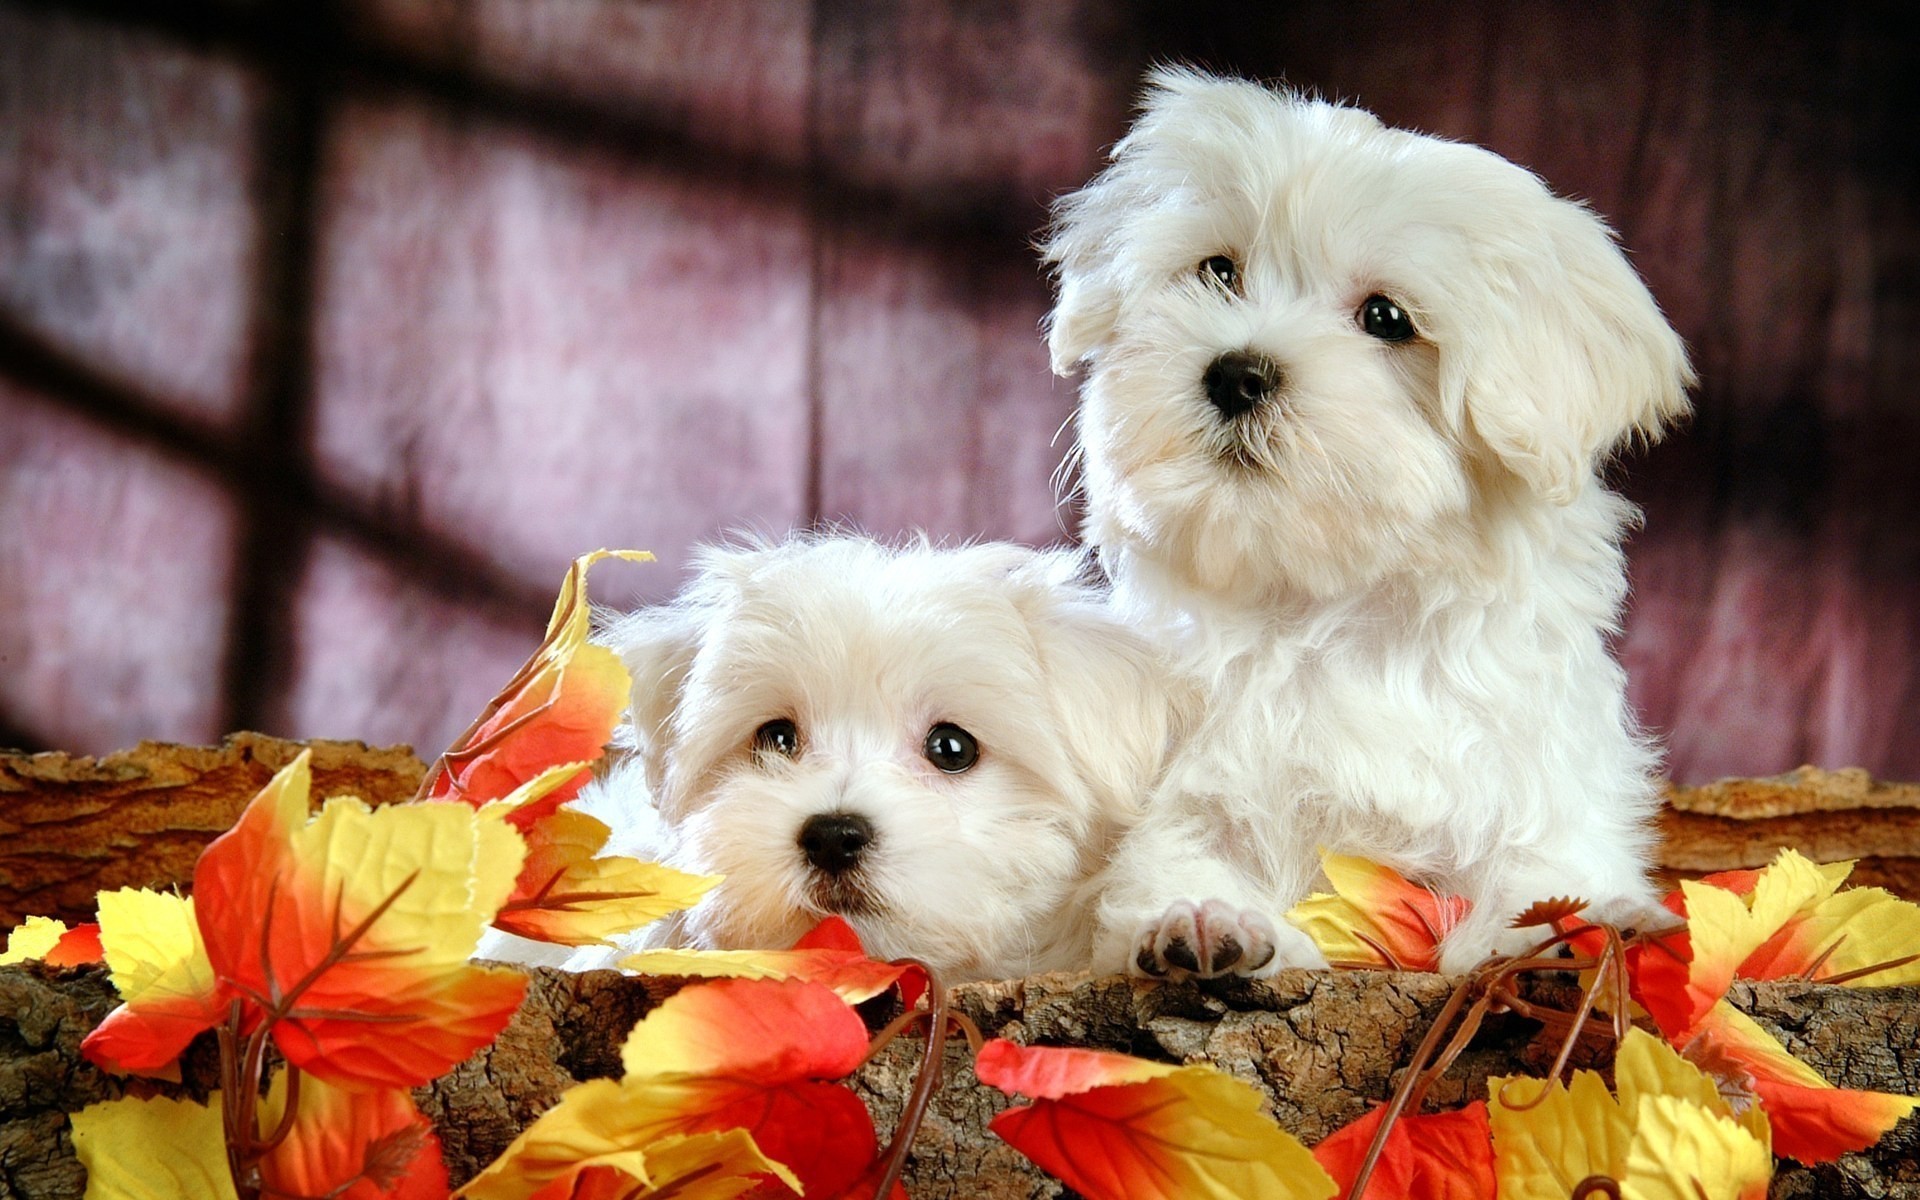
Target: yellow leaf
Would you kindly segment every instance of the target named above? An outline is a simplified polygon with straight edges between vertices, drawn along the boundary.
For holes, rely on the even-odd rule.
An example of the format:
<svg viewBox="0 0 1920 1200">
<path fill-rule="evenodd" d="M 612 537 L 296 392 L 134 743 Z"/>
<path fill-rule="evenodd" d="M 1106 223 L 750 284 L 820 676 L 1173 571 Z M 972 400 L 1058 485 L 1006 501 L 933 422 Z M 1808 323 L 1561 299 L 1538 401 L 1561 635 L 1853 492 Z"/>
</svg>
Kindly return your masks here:
<svg viewBox="0 0 1920 1200">
<path fill-rule="evenodd" d="M 215 996 L 219 986 L 205 949 L 191 898 L 148 890 L 130 888 L 100 893 L 98 899 L 103 953 L 115 986 L 126 1003 L 138 1005 L 166 998 L 198 1000 Z"/>
<path fill-rule="evenodd" d="M 1771 1151 L 1771 1130 L 1764 1111 L 1749 1092 L 1738 1106 L 1728 1099 L 1718 1080 L 1661 1039 L 1639 1028 L 1630 1030 L 1617 1055 L 1615 1065 L 1615 1085 L 1623 1112 L 1635 1112 L 1643 1099 L 1659 1094 L 1690 1102 L 1713 1116 L 1732 1120 Z"/>
<path fill-rule="evenodd" d="M 0 951 L 0 965 L 8 965 L 43 958 L 69 929 L 63 921 L 40 916 L 31 916 L 9 933 L 4 951 Z"/>
<path fill-rule="evenodd" d="M 1322 853 L 1322 871 L 1335 890 L 1334 894 L 1317 893 L 1306 898 L 1286 914 L 1286 919 L 1306 933 L 1333 964 L 1431 971 L 1437 969 L 1439 943 L 1467 912 L 1469 902 L 1459 897 L 1442 895 L 1407 880 L 1389 868 L 1358 857 Z"/>
<path fill-rule="evenodd" d="M 1581 1180 L 1594 1174 L 1618 1177 L 1632 1132 L 1630 1122 L 1597 1074 L 1577 1070 L 1568 1085 L 1525 1077 L 1492 1078 L 1488 1080 L 1490 1121 L 1494 1139 L 1496 1176 L 1501 1200 L 1564 1200 Z"/>
<path fill-rule="evenodd" d="M 538 820 L 525 832 L 530 850 L 511 897 L 495 918 L 497 928 L 536 940 L 567 945 L 606 944 L 606 938 L 635 930 L 664 915 L 689 907 L 720 881 L 718 876 L 699 876 L 627 857 L 594 857 L 611 835 L 608 826 L 587 814 L 564 807 Z"/>
<path fill-rule="evenodd" d="M 1729 1118 L 1714 1115 L 1703 1107 L 1674 1096 L 1652 1095 L 1643 1097 L 1634 1111 L 1633 1134 L 1621 1178 L 1623 1200 L 1765 1200 L 1772 1175 L 1773 1158 L 1761 1141 Z"/>
<path fill-rule="evenodd" d="M 717 1186 L 724 1179 L 771 1174 L 798 1192 L 800 1183 L 784 1165 L 767 1158 L 744 1128 L 689 1135 L 662 1131 L 658 1098 L 645 1089 L 634 1090 L 610 1080 L 595 1080 L 570 1088 L 557 1104 L 528 1127 L 490 1166 L 456 1193 L 460 1200 L 526 1200 L 557 1181 L 564 1181 L 590 1167 L 612 1167 L 655 1190 L 702 1170 L 711 1170 L 715 1192 L 689 1191 L 686 1195 L 719 1198 L 739 1193 Z"/>
<path fill-rule="evenodd" d="M 226 1157 L 220 1094 L 215 1093 L 205 1107 L 188 1100 L 127 1098 L 94 1104 L 72 1115 L 72 1139 L 76 1155 L 89 1174 L 85 1200 L 237 1200 Z"/>
</svg>

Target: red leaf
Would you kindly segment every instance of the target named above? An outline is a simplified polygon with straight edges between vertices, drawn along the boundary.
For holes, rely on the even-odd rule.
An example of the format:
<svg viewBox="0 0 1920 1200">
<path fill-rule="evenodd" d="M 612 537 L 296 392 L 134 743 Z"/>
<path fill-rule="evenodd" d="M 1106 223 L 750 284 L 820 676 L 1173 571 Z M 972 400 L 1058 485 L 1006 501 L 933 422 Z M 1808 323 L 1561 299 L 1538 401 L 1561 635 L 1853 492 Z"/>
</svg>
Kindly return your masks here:
<svg viewBox="0 0 1920 1200">
<path fill-rule="evenodd" d="M 98 963 L 103 961 L 103 952 L 100 937 L 100 926 L 96 923 L 87 923 L 73 927 L 62 934 L 42 960 L 50 966 L 69 967 Z"/>
<path fill-rule="evenodd" d="M 1477 1101 L 1458 1111 L 1399 1117 L 1391 1129 L 1369 1181 L 1368 1194 L 1400 1200 L 1482 1200 L 1495 1194 L 1492 1138 L 1486 1102 Z M 1387 1108 L 1381 1104 L 1322 1141 L 1313 1151 L 1314 1158 L 1333 1176 L 1343 1194 L 1351 1187 Z"/>
</svg>

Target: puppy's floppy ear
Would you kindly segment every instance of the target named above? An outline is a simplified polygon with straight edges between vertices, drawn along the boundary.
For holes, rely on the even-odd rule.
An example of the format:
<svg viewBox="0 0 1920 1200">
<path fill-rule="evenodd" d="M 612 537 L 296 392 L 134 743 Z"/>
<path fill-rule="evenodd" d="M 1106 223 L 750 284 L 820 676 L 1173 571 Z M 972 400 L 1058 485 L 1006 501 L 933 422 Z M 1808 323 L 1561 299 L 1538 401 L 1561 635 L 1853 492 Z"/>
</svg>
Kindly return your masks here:
<svg viewBox="0 0 1920 1200">
<path fill-rule="evenodd" d="M 1498 246 L 1475 248 L 1474 291 L 1456 285 L 1436 316 L 1454 327 L 1440 338 L 1441 394 L 1497 459 L 1536 492 L 1558 504 L 1573 501 L 1603 457 L 1633 435 L 1656 441 L 1667 424 L 1690 410 L 1685 390 L 1696 381 L 1685 348 L 1601 220 L 1581 204 L 1552 197 L 1536 179 L 1526 176 L 1527 195 L 1513 208 L 1502 207 L 1499 196 L 1487 210 L 1503 228 Z"/>
<path fill-rule="evenodd" d="M 596 638 L 617 652 L 632 678 L 628 723 L 635 751 L 643 765 L 648 788 L 655 797 L 663 796 L 667 758 L 674 736 L 673 714 L 678 706 L 685 680 L 703 637 L 707 619 L 699 607 L 676 603 L 644 609 L 611 622 Z"/>
<path fill-rule="evenodd" d="M 1124 821 L 1137 819 L 1170 751 L 1192 716 L 1197 699 L 1175 683 L 1154 647 L 1114 613 L 1097 590 L 1076 581 L 1086 562 L 1079 552 L 1039 553 L 1010 577 L 1034 639 L 1054 713 L 1074 769 L 1099 802 L 1102 812 Z"/>
<path fill-rule="evenodd" d="M 1043 322 L 1052 369 L 1057 375 L 1068 376 L 1112 334 L 1121 306 L 1121 290 L 1115 275 L 1113 227 L 1127 182 L 1118 167 L 1109 169 L 1085 187 L 1056 201 L 1049 235 L 1040 247 L 1045 262 L 1053 268 L 1057 291 L 1055 303 Z"/>
</svg>

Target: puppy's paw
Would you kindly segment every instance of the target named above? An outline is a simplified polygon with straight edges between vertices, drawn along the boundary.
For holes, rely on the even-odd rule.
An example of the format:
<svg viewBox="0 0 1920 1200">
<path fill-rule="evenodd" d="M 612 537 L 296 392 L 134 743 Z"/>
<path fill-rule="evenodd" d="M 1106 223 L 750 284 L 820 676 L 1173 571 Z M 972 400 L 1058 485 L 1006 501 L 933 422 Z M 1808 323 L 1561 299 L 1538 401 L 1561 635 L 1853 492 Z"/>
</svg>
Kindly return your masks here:
<svg viewBox="0 0 1920 1200">
<path fill-rule="evenodd" d="M 1129 963 L 1129 973 L 1153 978 L 1222 977 L 1265 978 L 1288 966 L 1326 966 L 1325 959 L 1304 934 L 1290 926 L 1278 926 L 1258 910 L 1239 908 L 1216 899 L 1199 903 L 1176 901 L 1159 917 L 1143 923 L 1135 939 L 1135 951 Z"/>
</svg>

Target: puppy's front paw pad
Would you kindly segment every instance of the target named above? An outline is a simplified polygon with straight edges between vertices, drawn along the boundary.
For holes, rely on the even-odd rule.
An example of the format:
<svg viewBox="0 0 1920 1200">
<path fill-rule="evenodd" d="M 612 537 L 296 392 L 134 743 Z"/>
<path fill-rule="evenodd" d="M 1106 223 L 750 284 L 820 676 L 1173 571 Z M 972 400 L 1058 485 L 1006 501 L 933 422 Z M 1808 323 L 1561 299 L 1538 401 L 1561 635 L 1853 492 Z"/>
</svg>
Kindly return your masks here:
<svg viewBox="0 0 1920 1200">
<path fill-rule="evenodd" d="M 1143 924 L 1136 939 L 1136 951 L 1132 964 L 1136 973 L 1151 977 L 1186 977 L 1211 978 L 1230 975 L 1258 978 L 1278 969 L 1279 936 L 1273 924 L 1264 914 L 1210 899 L 1197 905 L 1189 901 L 1176 902 L 1160 917 Z"/>
</svg>

